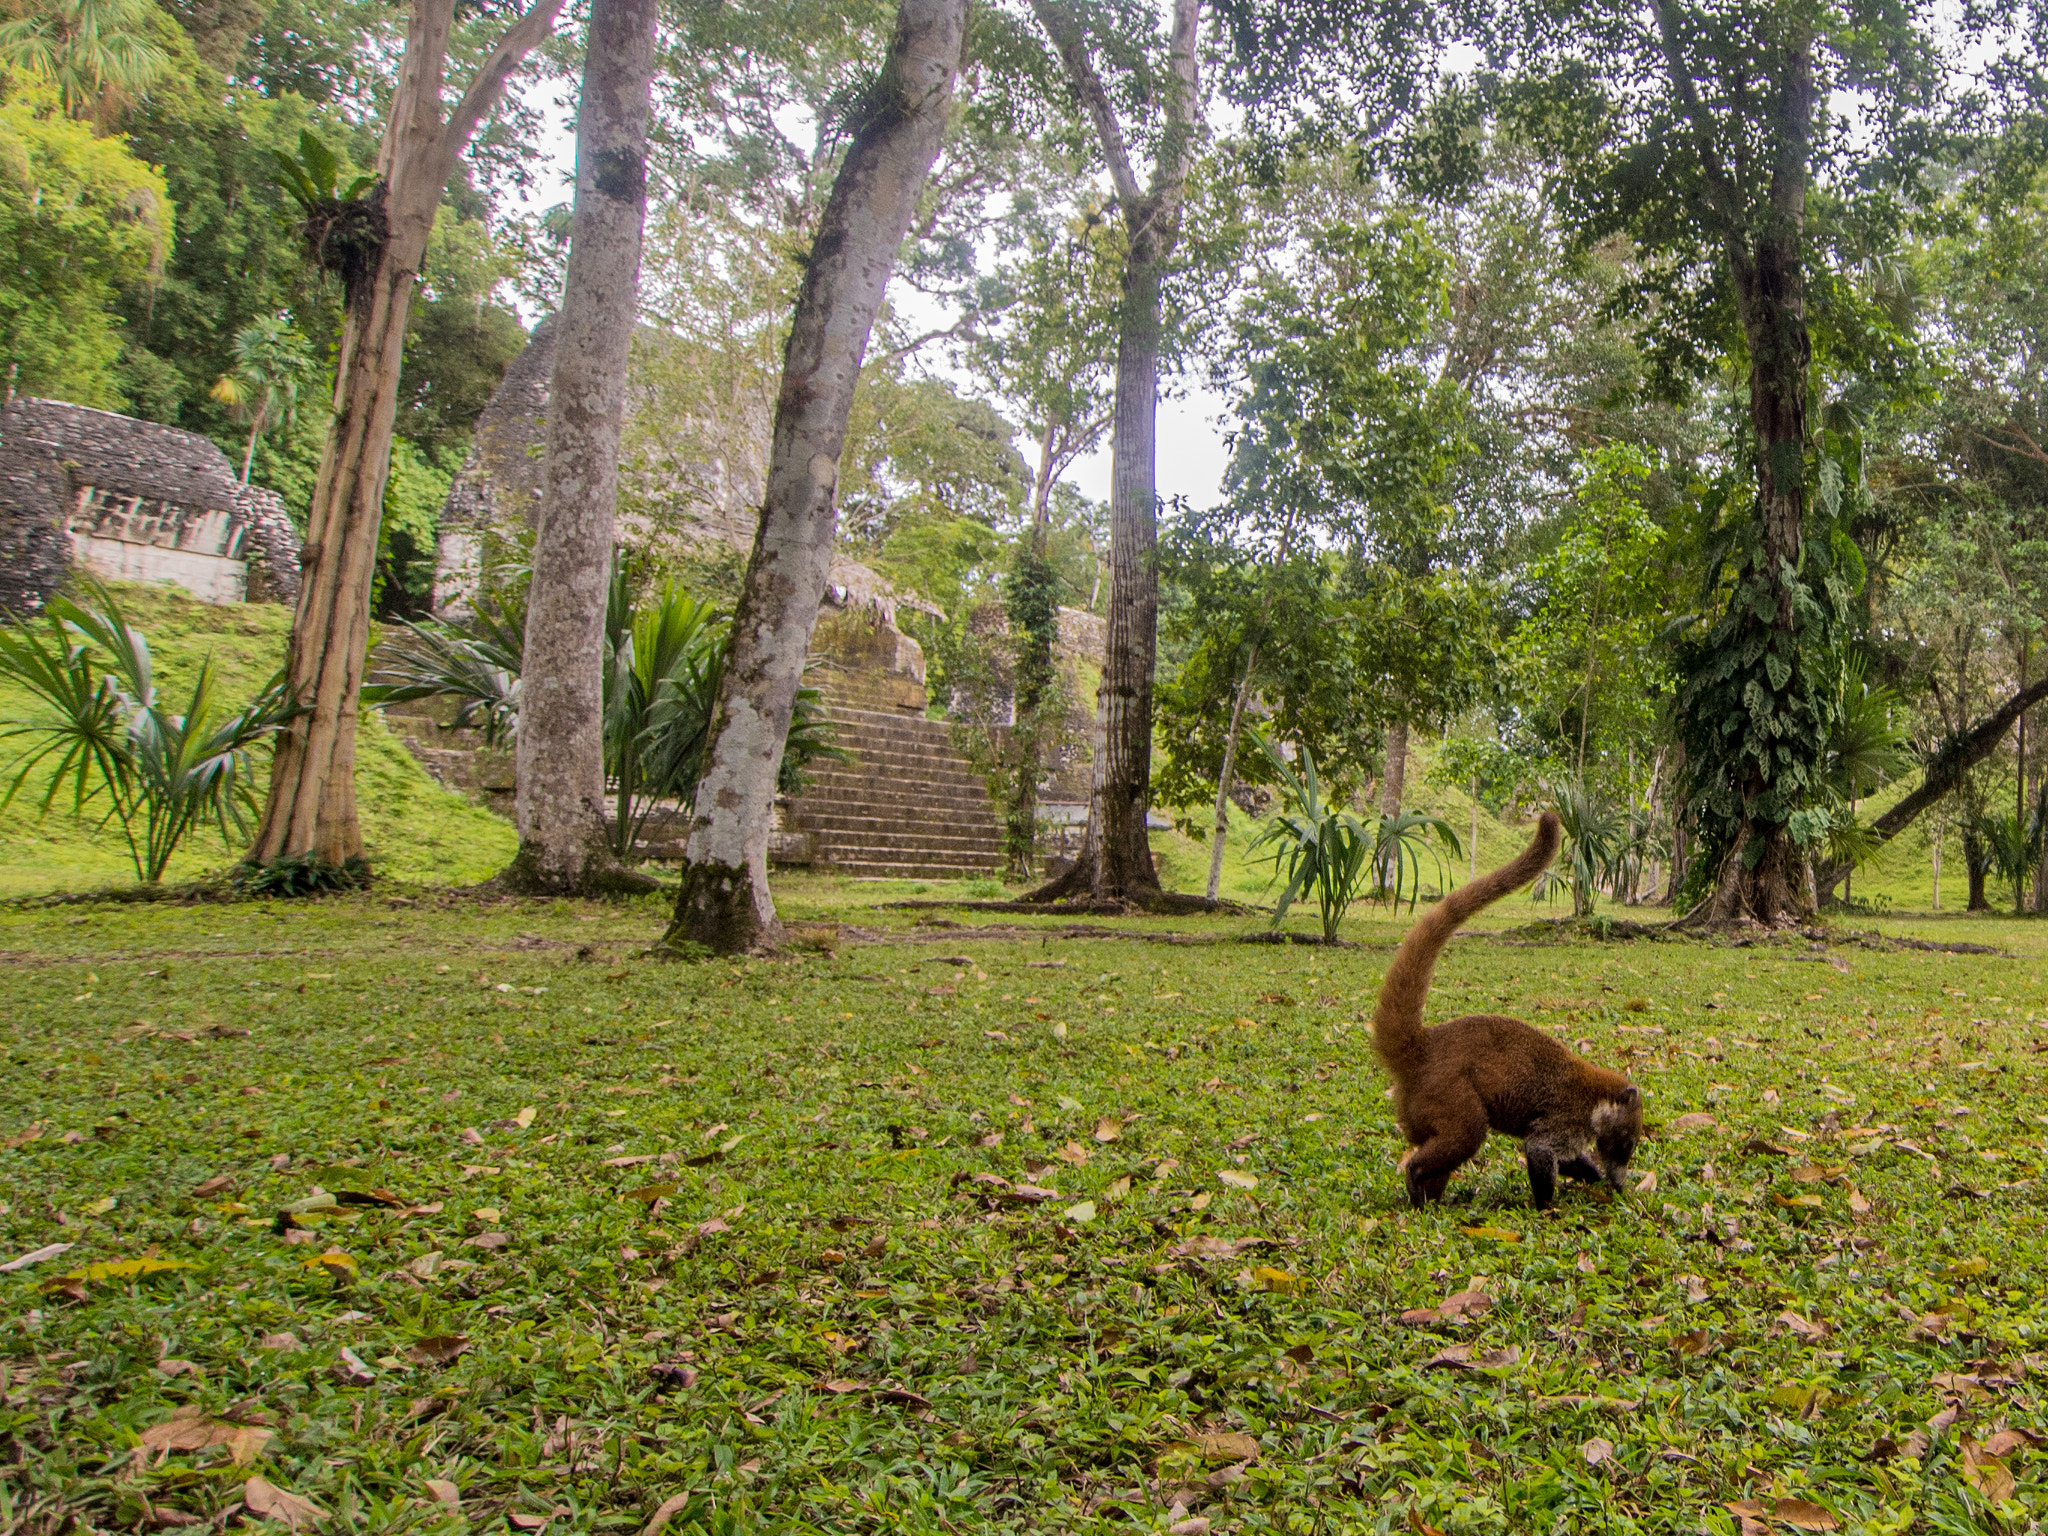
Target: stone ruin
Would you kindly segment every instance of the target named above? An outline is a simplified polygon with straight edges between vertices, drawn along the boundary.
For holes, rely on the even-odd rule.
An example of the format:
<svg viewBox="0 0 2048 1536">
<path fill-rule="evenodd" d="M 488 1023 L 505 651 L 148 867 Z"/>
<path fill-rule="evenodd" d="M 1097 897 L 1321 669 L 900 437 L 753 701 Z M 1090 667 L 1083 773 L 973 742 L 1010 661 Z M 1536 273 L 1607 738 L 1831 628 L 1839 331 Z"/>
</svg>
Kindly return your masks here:
<svg viewBox="0 0 2048 1536">
<path fill-rule="evenodd" d="M 814 634 L 808 679 L 824 696 L 839 742 L 856 761 L 815 765 L 805 795 L 781 804 L 770 854 L 776 862 L 859 876 L 951 878 L 991 874 L 1001 866 L 1000 832 L 983 782 L 953 746 L 946 723 L 927 719 L 926 666 L 921 646 L 896 624 L 899 609 L 939 611 L 858 562 L 835 555 Z M 458 617 L 474 600 L 491 540 L 535 523 L 543 488 L 547 399 L 556 341 L 551 319 L 537 327 L 476 423 L 471 450 L 443 508 L 438 539 L 434 610 L 439 617 Z M 769 425 L 741 404 L 737 451 L 696 461 L 686 452 L 646 450 L 661 439 L 630 419 L 621 464 L 620 531 L 624 541 L 751 550 Z M 387 712 L 387 721 L 439 780 L 509 812 L 512 791 L 511 754 L 484 752 L 447 729 L 446 712 L 421 703 Z M 647 853 L 657 858 L 681 855 L 682 807 L 649 818 Z M 629 411 L 660 408 L 638 395 L 629 397 Z M 659 524 L 635 511 L 660 507 Z"/>
<path fill-rule="evenodd" d="M 171 583 L 212 604 L 251 601 L 294 602 L 298 596 L 300 539 L 276 493 L 241 484 L 222 449 L 202 435 L 93 408 L 20 396 L 0 410 L 0 613 L 34 614 L 79 566 L 107 578 Z"/>
</svg>

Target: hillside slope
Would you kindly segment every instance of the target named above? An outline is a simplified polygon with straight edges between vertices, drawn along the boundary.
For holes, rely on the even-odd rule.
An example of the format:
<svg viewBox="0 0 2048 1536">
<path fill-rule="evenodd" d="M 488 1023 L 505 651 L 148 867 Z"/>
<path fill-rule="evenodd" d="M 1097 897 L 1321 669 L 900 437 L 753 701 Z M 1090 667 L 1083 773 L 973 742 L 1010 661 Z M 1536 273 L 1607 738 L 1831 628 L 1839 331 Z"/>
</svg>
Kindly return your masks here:
<svg viewBox="0 0 2048 1536">
<path fill-rule="evenodd" d="M 357 788 L 370 860 L 381 876 L 424 883 L 465 884 L 486 878 L 504 866 L 516 848 L 516 835 L 505 820 L 440 787 L 370 711 L 360 727 Z M 113 588 L 129 619 L 149 639 L 159 688 L 170 700 L 181 700 L 200 665 L 210 658 L 225 698 L 237 702 L 256 691 L 280 664 L 290 623 L 289 609 L 267 604 L 212 606 L 167 587 L 119 583 Z M 39 813 L 41 781 L 32 777 L 0 815 L 0 896 L 133 884 L 134 874 L 119 827 L 97 825 L 104 809 L 74 819 L 62 797 L 46 816 Z M 242 852 L 213 833 L 192 835 L 172 864 L 167 879 L 188 880 L 230 864 Z M 0 729 L 40 718 L 32 697 L 0 683 Z M 24 739 L 0 741 L 0 791 L 13 782 Z"/>
</svg>

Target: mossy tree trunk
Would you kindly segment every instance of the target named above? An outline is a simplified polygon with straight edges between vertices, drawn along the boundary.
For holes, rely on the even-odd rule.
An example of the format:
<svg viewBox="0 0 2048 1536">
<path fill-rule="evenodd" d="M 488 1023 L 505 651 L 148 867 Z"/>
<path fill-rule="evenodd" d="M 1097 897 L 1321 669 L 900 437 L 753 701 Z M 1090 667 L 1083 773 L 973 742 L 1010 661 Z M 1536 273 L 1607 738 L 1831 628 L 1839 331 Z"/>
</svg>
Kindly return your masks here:
<svg viewBox="0 0 2048 1536">
<path fill-rule="evenodd" d="M 548 401 L 545 469 L 523 652 L 516 774 L 520 850 L 500 882 L 533 893 L 584 894 L 657 888 L 655 880 L 622 865 L 609 843 L 605 799 L 601 670 L 629 351 L 635 325 L 646 198 L 647 143 L 658 5 L 655 0 L 592 0 L 577 125 L 577 179 L 566 279 Z"/>
<path fill-rule="evenodd" d="M 818 224 L 795 309 L 775 419 L 764 503 L 734 622 L 685 854 L 682 885 L 667 943 L 697 943 L 724 954 L 774 945 L 780 934 L 766 872 L 778 769 L 829 568 L 836 518 L 836 481 L 855 387 L 878 307 L 940 144 L 961 56 L 967 0 L 902 0 L 887 58 Z"/>
</svg>

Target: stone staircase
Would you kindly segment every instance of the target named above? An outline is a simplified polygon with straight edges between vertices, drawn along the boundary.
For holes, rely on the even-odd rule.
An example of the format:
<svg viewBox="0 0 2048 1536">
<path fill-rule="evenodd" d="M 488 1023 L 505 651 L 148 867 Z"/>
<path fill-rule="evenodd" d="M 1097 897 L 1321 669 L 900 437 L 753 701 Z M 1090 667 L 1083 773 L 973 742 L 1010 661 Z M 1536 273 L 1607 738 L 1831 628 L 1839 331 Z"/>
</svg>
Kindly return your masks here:
<svg viewBox="0 0 2048 1536">
<path fill-rule="evenodd" d="M 820 761 L 808 770 L 805 794 L 784 807 L 777 860 L 809 864 L 814 871 L 861 878 L 966 879 L 996 874 L 1002 863 L 1000 826 L 981 777 L 953 747 L 946 724 L 901 712 L 865 709 L 842 703 L 833 689 L 826 711 L 837 728 L 838 744 L 857 760 L 851 765 Z"/>
<path fill-rule="evenodd" d="M 457 708 L 450 699 L 437 697 L 390 706 L 381 712 L 385 726 L 437 782 L 509 818 L 513 815 L 514 792 L 513 755 L 509 749 L 485 748 L 480 733 L 470 728 L 448 729 Z"/>
</svg>

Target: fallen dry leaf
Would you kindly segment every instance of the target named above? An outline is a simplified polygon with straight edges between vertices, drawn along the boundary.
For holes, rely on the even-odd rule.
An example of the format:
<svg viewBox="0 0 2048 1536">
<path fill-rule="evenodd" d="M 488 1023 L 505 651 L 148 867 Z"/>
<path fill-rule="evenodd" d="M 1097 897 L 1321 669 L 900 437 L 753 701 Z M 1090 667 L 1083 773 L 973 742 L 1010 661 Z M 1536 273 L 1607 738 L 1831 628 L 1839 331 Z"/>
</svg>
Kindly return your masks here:
<svg viewBox="0 0 2048 1536">
<path fill-rule="evenodd" d="M 198 1450 L 218 1446 L 226 1447 L 234 1463 L 247 1464 L 272 1437 L 272 1431 L 259 1425 L 214 1418 L 200 1405 L 188 1404 L 177 1410 L 170 1418 L 143 1430 L 139 1438 L 142 1449 L 156 1451 L 158 1466 L 174 1451 Z"/>
<path fill-rule="evenodd" d="M 15 1272 L 59 1256 L 71 1249 L 75 1245 L 68 1243 L 53 1243 L 26 1253 L 0 1266 L 0 1273 Z"/>
<path fill-rule="evenodd" d="M 1717 1128 L 1717 1122 L 1711 1115 L 1701 1112 L 1692 1112 L 1680 1116 L 1672 1122 L 1671 1129 L 1681 1133 Z"/>
<path fill-rule="evenodd" d="M 459 1511 L 462 1503 L 460 1491 L 456 1484 L 444 1479 L 425 1479 L 425 1486 L 437 1501 L 452 1510 Z"/>
<path fill-rule="evenodd" d="M 1961 1443 L 1963 1480 L 1990 1503 L 1996 1504 L 2012 1497 L 2016 1487 L 2016 1480 L 2003 1461 L 1985 1448 L 1965 1438 Z"/>
<path fill-rule="evenodd" d="M 1828 1330 L 1825 1325 L 1815 1323 L 1792 1311 L 1788 1310 L 1778 1316 L 1777 1321 L 1802 1339 L 1811 1342 L 1819 1341 L 1827 1336 Z"/>
<path fill-rule="evenodd" d="M 259 1515 L 283 1521 L 295 1531 L 302 1525 L 311 1525 L 328 1518 L 327 1512 L 309 1500 L 276 1487 L 260 1476 L 251 1476 L 244 1485 L 243 1502 L 248 1509 Z"/>
<path fill-rule="evenodd" d="M 1256 1458 L 1260 1449 L 1255 1437 L 1242 1432 L 1213 1431 L 1198 1433 L 1190 1441 L 1204 1459 L 1216 1462 L 1240 1462 Z"/>
<path fill-rule="evenodd" d="M 407 1357 L 417 1363 L 444 1366 L 451 1363 L 472 1347 L 472 1342 L 466 1335 L 455 1334 L 429 1337 L 416 1343 L 406 1351 Z"/>
<path fill-rule="evenodd" d="M 1579 1449 L 1581 1457 L 1589 1466 L 1596 1467 L 1613 1459 L 1616 1449 L 1612 1442 L 1604 1438 L 1594 1437 L 1583 1443 Z"/>
<path fill-rule="evenodd" d="M 1485 1369 L 1501 1368 L 1516 1363 L 1520 1357 L 1520 1347 L 1512 1346 L 1494 1350 L 1476 1351 L 1473 1346 L 1456 1345 L 1441 1350 L 1424 1362 L 1424 1368 Z"/>
<path fill-rule="evenodd" d="M 1093 1130 L 1093 1139 L 1100 1143 L 1111 1143 L 1120 1139 L 1122 1132 L 1122 1122 L 1115 1117 L 1101 1117 Z"/>
<path fill-rule="evenodd" d="M 1182 1242 L 1169 1251 L 1175 1257 L 1192 1258 L 1207 1261 L 1231 1260 L 1256 1247 L 1272 1245 L 1272 1239 L 1257 1237 L 1224 1239 L 1205 1234 L 1199 1234 Z"/>
<path fill-rule="evenodd" d="M 1233 1187 L 1249 1191 L 1257 1188 L 1259 1181 L 1256 1175 L 1240 1170 L 1231 1169 L 1220 1172 L 1219 1179 L 1224 1183 Z"/>
<path fill-rule="evenodd" d="M 1771 1517 L 1778 1522 L 1809 1531 L 1831 1531 L 1838 1528 L 1838 1523 L 1833 1515 L 1823 1507 L 1806 1500 L 1795 1498 L 1782 1498 L 1777 1500 L 1771 1511 Z"/>
<path fill-rule="evenodd" d="M 1076 1167 L 1083 1166 L 1089 1161 L 1091 1154 L 1089 1150 L 1078 1143 L 1070 1140 L 1058 1149 L 1054 1155 L 1062 1161 Z"/>
</svg>

